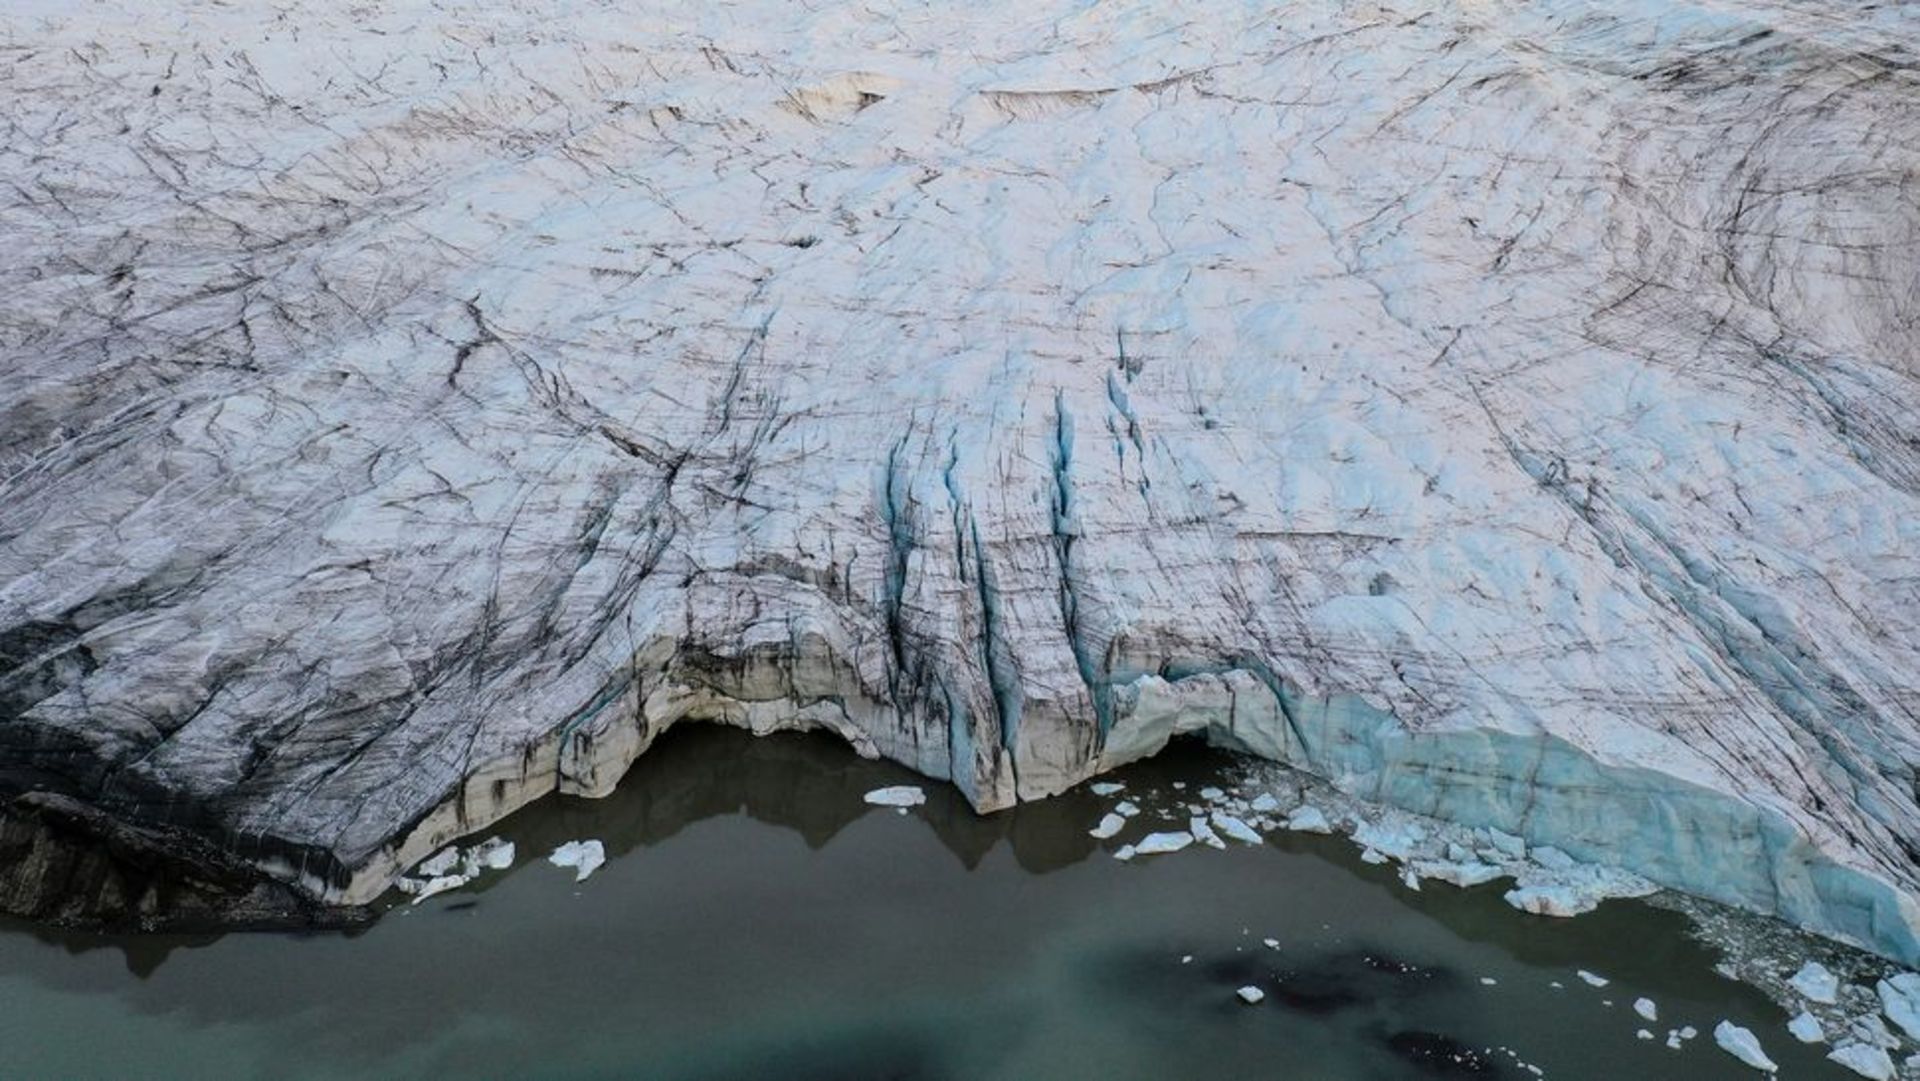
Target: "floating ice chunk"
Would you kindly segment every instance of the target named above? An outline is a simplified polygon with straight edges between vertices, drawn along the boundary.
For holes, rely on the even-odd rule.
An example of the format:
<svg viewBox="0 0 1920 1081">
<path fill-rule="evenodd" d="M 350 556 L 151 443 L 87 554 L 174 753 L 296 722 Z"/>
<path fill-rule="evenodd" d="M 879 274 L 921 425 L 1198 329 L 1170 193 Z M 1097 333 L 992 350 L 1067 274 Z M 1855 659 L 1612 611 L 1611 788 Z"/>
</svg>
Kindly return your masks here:
<svg viewBox="0 0 1920 1081">
<path fill-rule="evenodd" d="M 1252 811 L 1259 813 L 1276 813 L 1282 808 L 1279 802 L 1271 793 L 1263 793 L 1253 799 L 1250 805 Z"/>
<path fill-rule="evenodd" d="M 448 875 L 459 863 L 460 855 L 457 848 L 449 847 L 422 861 L 415 869 L 415 874 L 423 878 L 431 879 Z"/>
<path fill-rule="evenodd" d="M 1726 1052 L 1754 1069 L 1768 1073 L 1775 1073 L 1779 1068 L 1764 1052 L 1758 1040 L 1750 1030 L 1733 1024 L 1723 1019 L 1715 1028 L 1713 1033 L 1716 1044 Z"/>
<path fill-rule="evenodd" d="M 1692 1040 L 1698 1036 L 1698 1030 L 1694 1026 L 1688 1025 L 1680 1028 L 1678 1033 L 1682 1040 Z"/>
<path fill-rule="evenodd" d="M 1513 907 L 1532 914 L 1559 917 L 1570 917 L 1592 911 L 1599 906 L 1597 899 L 1573 888 L 1559 885 L 1540 886 L 1536 885 L 1510 890 L 1503 896 L 1507 903 Z"/>
<path fill-rule="evenodd" d="M 1194 960 L 1193 955 L 1189 954 L 1181 956 L 1180 963 L 1184 965 L 1189 964 Z"/>
<path fill-rule="evenodd" d="M 1908 971 L 1878 982 L 1876 989 L 1886 1016 L 1913 1038 L 1920 1039 L 1920 975 Z"/>
<path fill-rule="evenodd" d="M 472 880 L 470 876 L 455 874 L 434 877 L 418 885 L 412 903 L 416 905 L 433 896 L 465 885 Z"/>
<path fill-rule="evenodd" d="M 1183 790 L 1187 787 L 1186 782 L 1180 781 L 1175 781 L 1171 783 L 1171 787 L 1175 790 Z"/>
<path fill-rule="evenodd" d="M 1832 972 L 1817 962 L 1809 961 L 1789 980 L 1790 985 L 1798 992 L 1812 1002 L 1831 1005 L 1837 1002 L 1838 979 Z"/>
<path fill-rule="evenodd" d="M 1901 1040 L 1890 1031 L 1879 1015 L 1869 1015 L 1856 1018 L 1848 1025 L 1848 1031 L 1853 1037 L 1855 1042 L 1863 1042 L 1891 1050 L 1899 1047 Z"/>
<path fill-rule="evenodd" d="M 1509 858 L 1520 859 L 1526 855 L 1526 847 L 1523 839 L 1494 828 L 1490 828 L 1486 831 L 1492 848 Z"/>
<path fill-rule="evenodd" d="M 1230 814 L 1216 810 L 1210 814 L 1210 822 L 1219 832 L 1237 841 L 1257 845 L 1263 843 L 1263 839 L 1257 831 L 1241 819 Z"/>
<path fill-rule="evenodd" d="M 1680 1050 L 1683 1046 L 1683 1039 L 1678 1030 L 1670 1030 L 1666 1040 L 1666 1045 L 1669 1049 L 1676 1050 Z"/>
<path fill-rule="evenodd" d="M 1485 986 L 1494 986 L 1498 983 L 1497 979 L 1490 977 L 1480 977 L 1479 982 Z"/>
<path fill-rule="evenodd" d="M 919 786 L 902 785 L 882 788 L 867 792 L 864 797 L 865 802 L 872 805 L 904 808 L 925 804 L 925 793 Z"/>
<path fill-rule="evenodd" d="M 1638 1039 L 1650 1041 L 1654 1039 L 1654 1035 L 1649 1029 L 1641 1028 L 1636 1031 L 1636 1036 Z"/>
<path fill-rule="evenodd" d="M 1457 842 L 1449 841 L 1446 846 L 1446 860 L 1453 863 L 1464 863 L 1471 862 L 1474 857 L 1471 850 Z"/>
<path fill-rule="evenodd" d="M 1189 846 L 1194 842 L 1193 835 L 1184 831 L 1153 832 L 1133 846 L 1135 853 L 1141 855 L 1155 855 L 1176 852 Z"/>
<path fill-rule="evenodd" d="M 1809 1012 L 1804 1011 L 1787 1023 L 1788 1031 L 1801 1043 L 1816 1043 L 1825 1041 L 1824 1029 L 1818 1020 Z"/>
<path fill-rule="evenodd" d="M 516 851 L 514 843 L 495 836 L 491 837 L 470 849 L 463 855 L 463 871 L 471 876 L 482 870 L 505 870 L 511 867 L 515 859 Z"/>
<path fill-rule="evenodd" d="M 1871 1081 L 1892 1081 L 1895 1075 L 1894 1064 L 1890 1056 L 1884 1049 L 1863 1043 L 1851 1043 L 1836 1048 L 1827 1055 L 1828 1059 Z"/>
<path fill-rule="evenodd" d="M 555 866 L 576 868 L 576 882 L 583 882 L 605 862 L 604 845 L 598 840 L 570 841 L 559 846 L 548 856 L 548 861 Z"/>
<path fill-rule="evenodd" d="M 1205 787 L 1200 790 L 1199 794 L 1201 798 L 1209 802 L 1218 802 L 1223 801 L 1226 797 L 1225 791 L 1217 787 Z"/>
<path fill-rule="evenodd" d="M 1092 794 L 1103 797 L 1115 794 L 1123 790 L 1126 785 L 1116 782 L 1096 782 L 1089 786 Z"/>
<path fill-rule="evenodd" d="M 1140 813 L 1140 807 L 1129 801 L 1121 801 L 1114 809 L 1116 813 L 1124 817 L 1132 817 Z"/>
<path fill-rule="evenodd" d="M 1642 997 L 1636 999 L 1633 1005 L 1634 1012 L 1645 1020 L 1651 1022 L 1658 1021 L 1658 1009 L 1654 1001 L 1648 998 Z"/>
<path fill-rule="evenodd" d="M 1320 809 L 1311 805 L 1303 805 L 1292 812 L 1287 818 L 1286 828 L 1293 831 L 1326 834 L 1332 833 L 1332 826 L 1327 817 Z"/>
<path fill-rule="evenodd" d="M 1136 855 L 1137 851 L 1135 846 L 1131 844 L 1126 844 L 1114 852 L 1114 858 L 1123 861 L 1129 861 Z"/>
<path fill-rule="evenodd" d="M 1239 988 L 1236 993 L 1240 1000 L 1249 1005 L 1257 1004 L 1265 998 L 1265 993 L 1257 987 L 1249 985 Z"/>
<path fill-rule="evenodd" d="M 1109 812 L 1101 820 L 1098 825 L 1088 832 L 1096 839 L 1108 839 L 1118 834 L 1124 827 L 1127 821 L 1123 816 Z"/>
<path fill-rule="evenodd" d="M 1610 980 L 1587 970 L 1582 969 L 1576 971 L 1576 975 L 1587 984 L 1596 988 L 1605 987 L 1610 984 Z"/>
<path fill-rule="evenodd" d="M 1531 855 L 1535 863 L 1550 870 L 1564 871 L 1573 869 L 1578 863 L 1572 857 L 1559 849 L 1548 846 L 1538 846 L 1532 849 Z"/>
<path fill-rule="evenodd" d="M 1411 859 L 1415 848 L 1426 838 L 1425 831 L 1415 824 L 1389 821 L 1363 824 L 1353 835 L 1357 843 L 1400 861 Z"/>
<path fill-rule="evenodd" d="M 1388 857 L 1373 848 L 1365 848 L 1361 855 L 1362 862 L 1374 865 L 1389 863 Z"/>
<path fill-rule="evenodd" d="M 1422 878 L 1433 878 L 1463 888 L 1480 885 L 1506 876 L 1510 873 L 1492 864 L 1473 861 L 1462 863 L 1423 860 L 1413 862 L 1412 867 Z"/>
<path fill-rule="evenodd" d="M 1217 849 L 1222 849 L 1226 847 L 1225 843 L 1212 829 L 1206 817 L 1199 816 L 1189 818 L 1189 832 L 1195 840 Z"/>
<path fill-rule="evenodd" d="M 1280 944 L 1278 940 L 1274 938 L 1269 937 L 1262 939 L 1263 943 L 1268 949 L 1275 950 L 1280 949 Z"/>
</svg>

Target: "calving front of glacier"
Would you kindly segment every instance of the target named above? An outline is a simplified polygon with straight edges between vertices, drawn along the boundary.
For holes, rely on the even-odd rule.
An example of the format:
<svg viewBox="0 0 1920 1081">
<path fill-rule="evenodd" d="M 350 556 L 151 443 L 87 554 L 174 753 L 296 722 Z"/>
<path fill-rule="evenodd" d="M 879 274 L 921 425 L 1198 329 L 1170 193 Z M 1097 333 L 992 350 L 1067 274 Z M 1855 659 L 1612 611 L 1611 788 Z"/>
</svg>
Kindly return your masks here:
<svg viewBox="0 0 1920 1081">
<path fill-rule="evenodd" d="M 40 914 L 62 886 L 47 830 L 233 859 L 324 903 L 364 902 L 420 857 L 551 790 L 604 794 L 664 727 L 683 719 L 822 729 L 960 787 L 983 811 L 1056 792 L 1189 730 L 1320 773 L 1355 794 L 1524 837 L 1920 962 L 1920 338 L 1920 13 L 1843 2 L 1075 3 L 823 6 L 739 0 L 640 12 L 612 3 L 282 3 L 272 17 L 200 0 L 170 10 L 26 0 L 0 14 L 0 250 L 0 768 L 13 836 L 48 858 L 13 861 L 7 903 Z M 133 863 L 86 877 L 98 916 L 149 910 Z"/>
</svg>

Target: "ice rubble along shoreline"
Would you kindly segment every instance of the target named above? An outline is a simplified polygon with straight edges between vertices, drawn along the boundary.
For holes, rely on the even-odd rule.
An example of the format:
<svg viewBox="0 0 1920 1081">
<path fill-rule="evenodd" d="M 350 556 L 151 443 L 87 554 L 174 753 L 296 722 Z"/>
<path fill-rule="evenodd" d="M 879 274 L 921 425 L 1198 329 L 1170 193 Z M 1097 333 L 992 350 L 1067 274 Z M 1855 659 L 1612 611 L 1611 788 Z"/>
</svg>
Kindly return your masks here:
<svg viewBox="0 0 1920 1081">
<path fill-rule="evenodd" d="M 10 137 L 0 142 L 0 554 L 0 800 L 181 852 L 212 850 L 311 899 L 364 903 L 416 862 L 548 791 L 603 794 L 664 729 L 683 720 L 823 730 L 959 788 L 983 811 L 1060 792 L 1190 726 L 1389 804 L 1491 827 L 1915 960 L 1920 704 L 1920 351 L 1914 328 L 1919 103 L 1906 57 L 1920 40 L 1911 4 L 1831 19 L 1827 4 L 1592 2 L 1350 8 L 1271 2 L 1196 17 L 1185 3 L 806 6 L 736 0 L 633 19 L 544 0 L 490 4 L 487 23 L 428 2 L 292 3 L 279 20 L 200 0 L 159 21 L 131 2 L 30 3 L 0 11 Z M 0 867 L 0 898 L 45 898 L 46 859 Z M 146 893 L 136 859 L 98 904 Z"/>
</svg>

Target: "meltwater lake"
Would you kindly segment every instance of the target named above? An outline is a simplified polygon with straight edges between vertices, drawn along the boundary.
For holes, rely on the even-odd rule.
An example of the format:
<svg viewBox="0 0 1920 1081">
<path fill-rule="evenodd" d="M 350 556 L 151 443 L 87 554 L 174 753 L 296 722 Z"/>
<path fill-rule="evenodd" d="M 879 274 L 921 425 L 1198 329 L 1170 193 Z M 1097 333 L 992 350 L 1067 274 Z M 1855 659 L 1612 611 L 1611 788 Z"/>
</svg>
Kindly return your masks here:
<svg viewBox="0 0 1920 1081">
<path fill-rule="evenodd" d="M 1785 1034 L 1785 1015 L 1756 990 L 1714 974 L 1715 954 L 1688 934 L 1687 917 L 1643 902 L 1613 901 L 1574 921 L 1522 916 L 1501 901 L 1503 887 L 1406 889 L 1393 867 L 1366 865 L 1346 838 L 1277 833 L 1261 844 L 1120 861 L 1086 832 L 1112 803 L 1083 790 L 988 817 L 976 816 L 957 793 L 886 764 L 860 760 L 831 738 L 688 727 L 666 735 L 607 800 L 547 799 L 493 830 L 518 848 L 516 865 L 416 905 L 395 893 L 381 921 L 355 934 L 98 937 L 7 923 L 0 931 L 0 1075 L 9 1078 L 327 1078 L 912 1079 L 1548 1078 L 1645 1080 L 1760 1077 L 1715 1047 L 1709 1032 L 1723 1018 L 1754 1030 L 1788 1079 L 1852 1077 Z M 1204 784 L 1237 768 L 1233 758 L 1197 747 L 1180 747 L 1116 775 L 1135 794 Z M 609 859 L 584 883 L 544 858 L 556 845 L 601 839 Z M 922 782 L 929 801 L 904 813 L 862 803 L 869 789 Z M 1701 1035 L 1670 1051 L 1664 1034 L 1688 1024 Z M 1658 1024 L 1634 1015 L 1638 997 L 1658 1003 Z M 1249 984 L 1267 992 L 1256 1006 L 1235 997 Z"/>
</svg>

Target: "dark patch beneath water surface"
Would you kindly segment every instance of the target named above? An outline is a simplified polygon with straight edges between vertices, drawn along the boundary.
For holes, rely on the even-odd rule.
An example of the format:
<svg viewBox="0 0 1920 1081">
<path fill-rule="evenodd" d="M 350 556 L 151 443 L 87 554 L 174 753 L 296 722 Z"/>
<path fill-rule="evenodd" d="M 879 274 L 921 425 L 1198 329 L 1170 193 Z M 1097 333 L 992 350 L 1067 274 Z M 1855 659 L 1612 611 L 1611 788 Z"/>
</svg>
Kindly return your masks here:
<svg viewBox="0 0 1920 1081">
<path fill-rule="evenodd" d="M 1387 1039 L 1387 1046 L 1401 1058 L 1436 1076 L 1455 1077 L 1498 1077 L 1502 1072 L 1499 1065 L 1491 1056 L 1444 1035 L 1429 1032 L 1407 1031 L 1394 1034 Z"/>
</svg>

